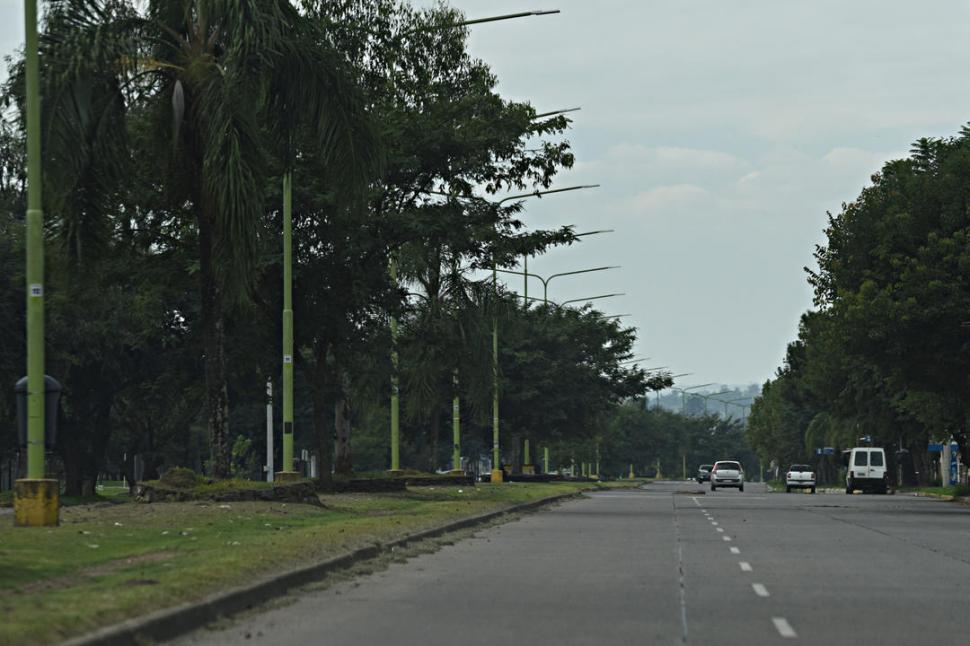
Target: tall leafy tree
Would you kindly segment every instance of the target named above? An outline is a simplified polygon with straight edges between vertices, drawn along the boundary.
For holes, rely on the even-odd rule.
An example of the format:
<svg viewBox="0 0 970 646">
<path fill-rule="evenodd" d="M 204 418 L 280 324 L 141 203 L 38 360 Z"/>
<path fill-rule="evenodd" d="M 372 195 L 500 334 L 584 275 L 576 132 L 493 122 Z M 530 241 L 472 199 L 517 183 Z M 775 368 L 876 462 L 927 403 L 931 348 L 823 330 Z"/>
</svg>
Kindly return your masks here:
<svg viewBox="0 0 970 646">
<path fill-rule="evenodd" d="M 185 243 L 195 246 L 200 300 L 199 322 L 203 341 L 207 409 L 212 473 L 220 478 L 229 474 L 230 447 L 225 343 L 227 308 L 247 297 L 255 277 L 257 224 L 265 209 L 266 166 L 274 157 L 285 167 L 294 156 L 293 139 L 302 136 L 328 168 L 345 170 L 333 177 L 359 179 L 376 158 L 362 98 L 338 55 L 330 49 L 321 27 L 286 0 L 150 0 L 144 8 L 127 0 L 56 0 L 50 4 L 42 44 L 47 172 L 51 211 L 64 220 L 64 230 L 78 253 L 105 236 L 110 196 L 121 184 L 126 163 L 133 155 L 157 160 L 160 188 L 167 200 L 191 226 Z M 135 114 L 153 120 L 156 137 L 140 139 L 141 149 L 132 149 L 126 124 Z"/>
</svg>

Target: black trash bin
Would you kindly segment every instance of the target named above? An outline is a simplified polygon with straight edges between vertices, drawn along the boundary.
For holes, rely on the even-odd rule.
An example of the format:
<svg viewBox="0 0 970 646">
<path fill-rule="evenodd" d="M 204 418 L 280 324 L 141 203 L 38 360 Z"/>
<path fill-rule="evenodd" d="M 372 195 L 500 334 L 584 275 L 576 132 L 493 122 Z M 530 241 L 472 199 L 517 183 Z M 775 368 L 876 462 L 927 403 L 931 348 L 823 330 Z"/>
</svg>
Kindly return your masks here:
<svg viewBox="0 0 970 646">
<path fill-rule="evenodd" d="M 49 375 L 45 375 L 44 379 L 45 383 L 45 444 L 48 449 L 55 445 L 57 437 L 57 414 L 62 386 L 58 381 Z M 22 377 L 15 385 L 19 442 L 21 446 L 27 446 L 27 428 L 28 414 L 27 410 L 28 388 L 28 377 Z"/>
</svg>

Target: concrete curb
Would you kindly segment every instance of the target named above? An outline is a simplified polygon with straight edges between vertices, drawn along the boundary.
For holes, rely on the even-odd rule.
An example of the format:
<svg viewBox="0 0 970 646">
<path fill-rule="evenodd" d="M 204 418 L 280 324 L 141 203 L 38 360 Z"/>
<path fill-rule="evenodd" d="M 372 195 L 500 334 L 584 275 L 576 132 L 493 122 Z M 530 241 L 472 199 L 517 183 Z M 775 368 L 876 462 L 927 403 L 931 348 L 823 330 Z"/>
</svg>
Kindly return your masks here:
<svg viewBox="0 0 970 646">
<path fill-rule="evenodd" d="M 393 549 L 489 522 L 503 516 L 532 510 L 579 496 L 591 488 L 542 499 L 462 519 L 437 527 L 411 534 L 387 543 L 370 545 L 315 564 L 294 569 L 251 584 L 241 586 L 200 599 L 131 619 L 63 642 L 64 646 L 122 646 L 171 640 L 209 624 L 218 619 L 243 612 L 285 594 L 291 590 L 315 582 L 330 573 L 346 569 L 357 563 L 374 558 Z"/>
</svg>

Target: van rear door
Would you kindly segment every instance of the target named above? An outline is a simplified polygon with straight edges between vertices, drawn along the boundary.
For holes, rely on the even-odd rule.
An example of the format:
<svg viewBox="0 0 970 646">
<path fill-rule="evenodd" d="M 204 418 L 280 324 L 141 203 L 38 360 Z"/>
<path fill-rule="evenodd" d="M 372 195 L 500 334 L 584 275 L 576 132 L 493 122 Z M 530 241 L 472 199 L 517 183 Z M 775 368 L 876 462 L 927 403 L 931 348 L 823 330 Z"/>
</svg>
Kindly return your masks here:
<svg viewBox="0 0 970 646">
<path fill-rule="evenodd" d="M 870 449 L 868 477 L 881 480 L 884 478 L 885 472 L 885 457 L 883 449 Z"/>
<path fill-rule="evenodd" d="M 854 449 L 853 452 L 852 463 L 850 466 L 850 477 L 857 478 L 869 478 L 869 451 L 866 449 Z"/>
</svg>

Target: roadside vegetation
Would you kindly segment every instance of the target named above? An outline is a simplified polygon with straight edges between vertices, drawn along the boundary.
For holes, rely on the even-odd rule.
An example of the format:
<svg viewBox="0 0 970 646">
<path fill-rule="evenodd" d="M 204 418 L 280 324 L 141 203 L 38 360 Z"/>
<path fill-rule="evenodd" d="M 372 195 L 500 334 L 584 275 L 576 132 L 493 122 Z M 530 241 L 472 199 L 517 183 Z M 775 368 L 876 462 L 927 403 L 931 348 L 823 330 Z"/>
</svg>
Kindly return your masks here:
<svg viewBox="0 0 970 646">
<path fill-rule="evenodd" d="M 765 464 L 773 463 L 784 469 L 791 463 L 811 460 L 830 478 L 839 471 L 839 455 L 816 459 L 815 449 L 826 446 L 842 449 L 856 446 L 867 436 L 875 446 L 885 447 L 893 479 L 901 468 L 903 484 L 924 486 L 940 481 L 938 454 L 927 453 L 929 442 L 958 441 L 963 464 L 970 464 L 970 397 L 970 240 L 970 130 L 969 126 L 953 137 L 920 139 L 913 146 L 910 157 L 887 162 L 858 197 L 829 218 L 825 243 L 816 249 L 817 268 L 807 276 L 815 294 L 816 309 L 802 316 L 797 339 L 788 346 L 785 362 L 752 406 L 747 433 L 750 444 Z"/>
<path fill-rule="evenodd" d="M 450 27 L 464 18 L 444 3 L 420 10 L 404 0 L 248 0 L 233 4 L 214 0 L 63 0 L 47 3 L 41 34 L 46 255 L 46 371 L 62 383 L 60 434 L 50 465 L 70 496 L 91 496 L 98 478 L 151 480 L 178 466 L 218 479 L 263 479 L 266 382 L 274 382 L 277 430 L 280 424 L 282 237 L 283 177 L 293 176 L 295 356 L 295 453 L 315 454 L 321 479 L 387 469 L 392 316 L 399 324 L 402 466 L 429 472 L 451 467 L 450 417 L 454 396 L 460 397 L 463 454 L 473 461 L 491 451 L 492 321 L 500 328 L 499 361 L 503 462 L 518 466 L 526 438 L 537 463 L 543 447 L 552 447 L 551 467 L 595 461 L 596 438 L 602 436 L 617 403 L 671 384 L 667 372 L 648 373 L 630 361 L 637 332 L 589 307 L 569 308 L 528 302 L 482 278 L 493 263 L 514 270 L 525 257 L 582 241 L 570 227 L 526 229 L 522 216 L 527 201 L 500 198 L 550 188 L 573 163 L 566 116 L 501 96 L 493 70 L 468 53 L 467 29 Z M 0 326 L 10 341 L 0 344 L 0 384 L 12 385 L 24 371 L 24 232 L 25 190 L 22 59 L 13 55 L 1 98 L 7 108 L 0 120 Z M 19 468 L 12 387 L 0 387 L 0 460 Z"/>
<path fill-rule="evenodd" d="M 27 532 L 0 522 L 0 615 L 0 643 L 33 644 L 50 643 L 131 617 L 191 600 L 285 570 L 333 557 L 363 546 L 384 542 L 459 519 L 522 503 L 594 487 L 629 487 L 629 482 L 594 484 L 561 482 L 454 487 L 418 487 L 401 494 L 345 494 L 320 496 L 322 506 L 263 502 L 214 503 L 106 504 L 75 506 L 62 509 L 62 526 L 38 532 Z"/>
</svg>

